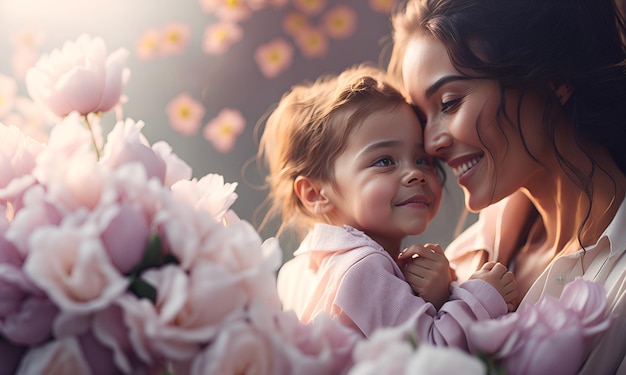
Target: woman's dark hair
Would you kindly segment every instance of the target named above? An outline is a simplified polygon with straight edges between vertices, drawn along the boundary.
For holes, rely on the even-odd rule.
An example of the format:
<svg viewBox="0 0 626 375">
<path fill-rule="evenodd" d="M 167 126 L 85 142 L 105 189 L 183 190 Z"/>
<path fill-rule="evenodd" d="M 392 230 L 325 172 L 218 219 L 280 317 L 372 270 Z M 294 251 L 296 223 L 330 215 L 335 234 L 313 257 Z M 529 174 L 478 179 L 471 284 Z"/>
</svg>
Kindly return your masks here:
<svg viewBox="0 0 626 375">
<path fill-rule="evenodd" d="M 574 91 L 564 108 L 571 118 L 574 131 L 579 139 L 589 140 L 607 148 L 622 171 L 626 173 L 626 95 L 626 56 L 624 19 L 613 0 L 417 0 L 408 2 L 405 9 L 393 18 L 394 44 L 389 69 L 396 76 L 400 75 L 404 50 L 409 39 L 418 34 L 432 35 L 443 42 L 456 68 L 464 72 L 471 71 L 473 76 L 498 80 L 503 91 L 510 88 L 520 89 L 547 88 L 548 82 L 561 82 L 570 86 Z"/>
<path fill-rule="evenodd" d="M 554 139 L 555 112 L 560 104 L 549 84 L 565 84 L 574 91 L 562 107 L 570 118 L 574 135 L 579 144 L 591 142 L 607 149 L 622 172 L 626 173 L 626 37 L 624 17 L 613 0 L 409 0 L 393 18 L 393 45 L 388 68 L 392 75 L 401 80 L 404 53 L 410 40 L 419 35 L 432 36 L 443 43 L 455 68 L 471 77 L 493 79 L 499 82 L 501 98 L 498 116 L 500 120 L 505 117 L 504 94 L 508 89 L 520 90 L 519 107 L 526 91 L 534 90 L 545 93 L 546 101 L 544 124 L 553 144 L 556 155 L 564 170 L 591 201 L 592 192 L 589 183 L 593 174 L 602 169 L 590 152 L 586 154 L 592 166 L 591 172 L 585 172 L 565 158 L 559 150 Z M 579 236 L 592 208 L 588 207 L 587 215 L 579 231 Z M 520 127 L 519 133 L 524 143 L 523 131 Z"/>
</svg>

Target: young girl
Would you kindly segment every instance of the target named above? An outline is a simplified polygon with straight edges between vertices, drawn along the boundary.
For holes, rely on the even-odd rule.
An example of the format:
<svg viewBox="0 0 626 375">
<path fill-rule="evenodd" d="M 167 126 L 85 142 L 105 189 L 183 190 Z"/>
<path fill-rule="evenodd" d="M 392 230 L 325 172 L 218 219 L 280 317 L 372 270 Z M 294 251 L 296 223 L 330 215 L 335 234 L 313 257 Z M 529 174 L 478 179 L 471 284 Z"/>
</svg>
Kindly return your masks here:
<svg viewBox="0 0 626 375">
<path fill-rule="evenodd" d="M 403 237 L 422 233 L 436 213 L 441 199 L 442 187 L 432 159 L 424 152 L 422 129 L 418 117 L 402 95 L 387 80 L 383 72 L 361 64 L 336 76 L 319 78 L 315 83 L 298 85 L 285 94 L 267 121 L 258 153 L 268 163 L 270 192 L 273 203 L 270 213 L 281 211 L 284 226 L 298 229 L 305 237 L 293 258 L 284 264 L 278 274 L 278 291 L 285 309 L 292 309 L 302 321 L 309 322 L 323 312 L 368 336 L 377 328 L 398 325 L 417 313 L 416 338 L 436 344 L 467 348 L 465 330 L 472 321 L 494 318 L 507 313 L 507 306 L 516 296 L 516 285 L 511 273 L 500 263 L 489 263 L 464 284 L 450 287 L 448 263 L 440 247 L 433 245 L 413 248 L 399 255 Z M 414 294 L 399 265 L 418 254 L 418 258 L 406 268 L 412 279 L 424 276 L 444 285 L 438 287 L 449 300 L 439 309 Z M 413 283 L 416 290 L 434 283 L 427 280 L 425 284 Z"/>
</svg>

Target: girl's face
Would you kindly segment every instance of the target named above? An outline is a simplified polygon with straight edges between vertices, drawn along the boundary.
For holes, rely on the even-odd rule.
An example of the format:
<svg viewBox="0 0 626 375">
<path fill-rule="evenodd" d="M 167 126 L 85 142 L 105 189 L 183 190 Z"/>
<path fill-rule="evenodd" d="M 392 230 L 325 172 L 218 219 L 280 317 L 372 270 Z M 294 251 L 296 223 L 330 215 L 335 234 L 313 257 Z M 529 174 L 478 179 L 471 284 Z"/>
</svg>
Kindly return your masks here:
<svg viewBox="0 0 626 375">
<path fill-rule="evenodd" d="M 544 168 L 529 156 L 528 150 L 539 160 L 544 161 L 552 148 L 542 129 L 542 105 L 538 95 L 526 93 L 518 111 L 519 92 L 512 90 L 506 91 L 506 116 L 501 116 L 502 127 L 497 122 L 497 111 L 500 101 L 499 85 L 495 80 L 471 79 L 460 73 L 452 64 L 443 43 L 433 38 L 418 35 L 408 44 L 402 67 L 404 83 L 409 91 L 412 101 L 420 108 L 425 122 L 424 134 L 425 148 L 429 154 L 442 158 L 453 171 L 459 185 L 464 189 L 467 209 L 478 211 L 522 188 L 531 189 L 533 184 L 545 182 L 548 177 Z M 518 113 L 526 144 L 524 145 L 517 126 Z"/>
<path fill-rule="evenodd" d="M 350 133 L 347 147 L 334 163 L 335 186 L 329 188 L 329 197 L 335 208 L 329 216 L 332 223 L 336 225 L 346 224 L 364 232 L 389 251 L 397 251 L 404 236 L 422 233 L 436 214 L 441 199 L 442 189 L 441 183 L 435 172 L 432 159 L 424 150 L 422 128 L 418 118 L 411 107 L 406 103 L 392 110 L 375 112 L 364 120 L 359 127 Z"/>
</svg>

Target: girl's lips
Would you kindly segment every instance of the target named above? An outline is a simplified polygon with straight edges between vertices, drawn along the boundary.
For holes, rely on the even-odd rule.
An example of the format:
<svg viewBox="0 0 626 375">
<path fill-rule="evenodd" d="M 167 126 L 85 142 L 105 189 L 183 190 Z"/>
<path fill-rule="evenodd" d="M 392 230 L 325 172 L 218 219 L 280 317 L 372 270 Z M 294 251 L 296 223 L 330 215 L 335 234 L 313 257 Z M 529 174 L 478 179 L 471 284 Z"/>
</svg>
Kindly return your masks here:
<svg viewBox="0 0 626 375">
<path fill-rule="evenodd" d="M 457 178 L 461 176 L 475 166 L 479 162 L 480 162 L 485 155 L 478 155 L 473 157 L 472 157 L 462 161 L 457 159 L 454 164 L 450 163 L 449 164 L 452 169 L 454 174 Z"/>
<path fill-rule="evenodd" d="M 410 204 L 417 204 L 428 205 L 430 204 L 430 200 L 427 196 L 423 195 L 415 195 L 411 197 L 398 204 L 398 206 L 402 206 Z"/>
</svg>

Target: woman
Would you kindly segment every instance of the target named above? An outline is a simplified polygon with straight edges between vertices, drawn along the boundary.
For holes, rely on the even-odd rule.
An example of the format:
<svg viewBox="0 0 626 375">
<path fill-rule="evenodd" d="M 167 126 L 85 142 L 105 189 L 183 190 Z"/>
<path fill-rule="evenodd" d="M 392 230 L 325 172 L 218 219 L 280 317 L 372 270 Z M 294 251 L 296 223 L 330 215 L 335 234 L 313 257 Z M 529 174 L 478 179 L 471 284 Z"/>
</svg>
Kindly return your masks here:
<svg viewBox="0 0 626 375">
<path fill-rule="evenodd" d="M 496 260 L 508 266 L 516 277 L 523 304 L 536 302 L 543 294 L 560 295 L 564 285 L 579 276 L 603 284 L 607 293 L 609 309 L 616 317 L 611 329 L 591 349 L 579 373 L 610 374 L 626 372 L 626 277 L 626 205 L 624 201 L 626 186 L 626 64 L 624 21 L 612 0 L 416 0 L 408 2 L 405 9 L 393 18 L 394 42 L 389 69 L 404 85 L 410 98 L 420 110 L 425 127 L 425 148 L 430 154 L 444 160 L 453 171 L 464 192 L 467 209 L 481 214 L 479 219 L 445 250 L 461 281 L 488 260 Z"/>
</svg>

